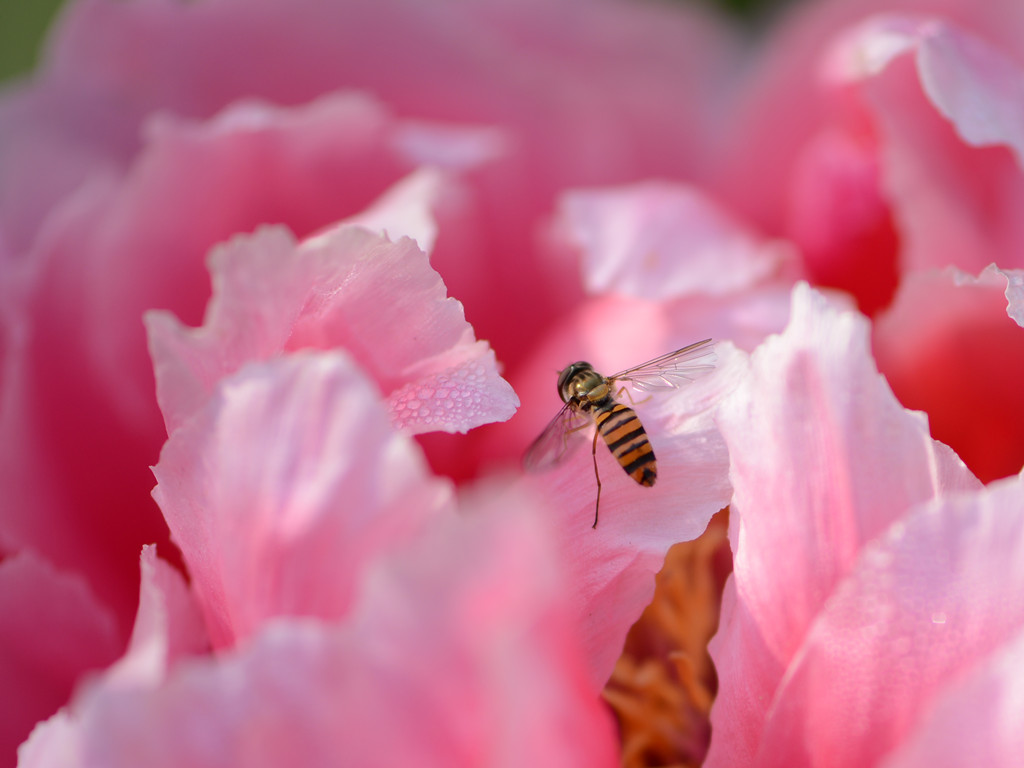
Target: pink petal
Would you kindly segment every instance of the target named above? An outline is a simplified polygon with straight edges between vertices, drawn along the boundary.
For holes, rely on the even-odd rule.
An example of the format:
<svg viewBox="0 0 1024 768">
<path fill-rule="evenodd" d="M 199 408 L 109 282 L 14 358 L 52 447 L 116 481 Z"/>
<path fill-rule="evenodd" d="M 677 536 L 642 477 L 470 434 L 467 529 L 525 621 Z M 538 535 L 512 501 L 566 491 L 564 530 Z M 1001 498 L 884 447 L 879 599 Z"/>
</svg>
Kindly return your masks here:
<svg viewBox="0 0 1024 768">
<path fill-rule="evenodd" d="M 155 545 L 144 546 L 140 559 L 141 581 L 138 613 L 129 646 L 121 658 L 88 686 L 82 686 L 74 704 L 65 708 L 35 728 L 31 736 L 18 750 L 19 764 L 22 768 L 50 766 L 73 766 L 79 763 L 82 753 L 80 711 L 83 707 L 82 701 L 97 695 L 96 691 L 155 688 L 164 681 L 171 667 L 179 658 L 208 650 L 209 644 L 199 611 L 180 572 L 157 557 Z"/>
<path fill-rule="evenodd" d="M 975 147 L 1002 143 L 1013 149 L 1020 163 L 1024 163 L 1024 82 L 1020 67 L 990 44 L 948 23 L 922 16 L 883 15 L 871 18 L 846 34 L 832 54 L 830 72 L 852 79 L 878 75 L 902 55 L 914 55 L 922 84 L 930 100 L 954 125 L 964 140 Z"/>
<path fill-rule="evenodd" d="M 216 382 L 249 360 L 263 360 L 292 349 L 344 347 L 361 363 L 387 395 L 394 424 L 408 431 L 465 431 L 486 422 L 510 418 L 519 402 L 512 390 L 497 374 L 494 354 L 484 342 L 476 341 L 458 302 L 446 297 L 444 285 L 422 251 L 409 238 L 394 243 L 356 227 L 342 226 L 298 246 L 284 231 L 265 231 L 219 249 L 211 259 L 215 293 L 203 327 L 188 330 L 168 314 L 151 314 L 148 321 L 161 403 L 172 433 L 208 396 Z"/>
<path fill-rule="evenodd" d="M 432 204 L 444 195 L 454 195 L 453 191 L 446 190 L 447 181 L 435 168 L 425 168 L 411 174 L 394 185 L 367 209 L 346 219 L 346 223 L 359 226 L 379 233 L 393 242 L 407 236 L 416 241 L 420 249 L 429 255 L 432 251 L 438 234 L 437 222 L 432 212 Z"/>
<path fill-rule="evenodd" d="M 223 647 L 252 634 L 269 618 L 285 614 L 338 618 L 348 611 L 364 567 L 384 548 L 398 547 L 445 510 L 450 501 L 450 486 L 429 476 L 419 452 L 409 439 L 394 432 L 375 390 L 349 358 L 340 353 L 306 353 L 248 366 L 220 381 L 209 403 L 171 435 L 154 470 L 158 483 L 154 493 L 187 564 L 214 646 Z"/>
<path fill-rule="evenodd" d="M 1006 268 L 1023 265 L 1024 224 L 1018 214 L 1024 203 L 1024 181 L 1021 176 L 1024 153 L 1024 69 L 999 47 L 948 23 L 923 17 L 887 16 L 875 17 L 847 34 L 832 57 L 847 62 L 846 74 L 869 78 L 864 87 L 880 131 L 887 164 L 885 172 L 887 194 L 895 210 L 903 248 L 903 269 L 952 265 L 976 273 L 994 259 Z M 856 67 L 850 61 L 869 62 Z"/>
<path fill-rule="evenodd" d="M 867 18 L 843 30 L 826 53 L 822 65 L 822 75 L 826 80 L 838 83 L 854 82 L 876 76 L 882 72 L 895 60 L 902 56 L 913 54 L 921 37 L 937 24 L 924 15 L 889 13 L 881 13 Z"/>
<path fill-rule="evenodd" d="M 979 484 L 950 450 L 930 439 L 924 418 L 901 408 L 874 367 L 868 344 L 868 326 L 860 314 L 831 307 L 824 298 L 801 283 L 794 291 L 790 325 L 781 336 L 768 339 L 752 356 L 752 373 L 721 406 L 717 420 L 728 445 L 733 493 L 730 536 L 734 549 L 734 573 L 726 587 L 719 632 L 710 650 L 719 673 L 720 690 L 712 712 L 713 737 L 707 765 L 749 765 L 758 751 L 767 707 L 814 620 L 837 583 L 851 569 L 863 545 L 880 534 L 912 504 L 955 489 L 974 488 Z"/>
<path fill-rule="evenodd" d="M 81 764 L 82 747 L 80 741 L 80 730 L 76 721 L 67 710 L 63 709 L 47 720 L 39 723 L 33 730 L 29 738 L 17 748 L 17 768 L 75 768 Z"/>
<path fill-rule="evenodd" d="M 511 138 L 504 129 L 492 126 L 460 125 L 424 121 L 409 119 L 398 125 L 393 141 L 395 147 L 418 167 L 456 171 L 466 171 L 490 164 L 512 153 L 513 149 Z"/>
<path fill-rule="evenodd" d="M 749 230 L 693 188 L 676 184 L 649 182 L 627 187 L 569 192 L 561 200 L 561 224 L 567 238 L 582 252 L 581 277 L 588 294 L 611 292 L 651 299 L 662 299 L 702 293 L 723 294 L 748 288 L 779 272 L 788 254 L 782 245 L 762 242 Z"/>
<path fill-rule="evenodd" d="M 107 671 L 106 677 L 109 684 L 129 686 L 144 685 L 155 686 L 163 680 L 171 666 L 181 657 L 198 654 L 209 649 L 209 642 L 200 612 L 181 573 L 158 557 L 155 545 L 148 545 L 143 548 L 140 560 L 141 572 L 139 607 L 132 635 L 125 655 Z"/>
<path fill-rule="evenodd" d="M 1024 483 L 1018 476 L 976 492 L 946 497 L 918 507 L 880 539 L 866 548 L 854 569 L 824 605 L 769 712 L 758 766 L 825 765 L 836 768 L 870 765 L 901 743 L 942 692 L 1011 640 L 1018 638 L 1024 626 L 1024 607 L 1019 600 L 1024 581 Z M 1020 715 L 1019 700 L 1011 709 Z"/>
<path fill-rule="evenodd" d="M 1024 463 L 1024 445 L 1019 437 L 1024 431 L 1024 406 L 1019 395 L 1024 388 L 1024 330 L 1007 316 L 1007 300 L 1013 297 L 1010 277 L 989 268 L 978 279 L 953 271 L 908 275 L 891 308 L 878 318 L 873 336 L 878 363 L 902 404 L 928 412 L 932 435 L 952 447 L 983 481 L 1016 474 Z"/>
<path fill-rule="evenodd" d="M 919 48 L 919 67 L 923 84 L 929 96 L 936 106 L 955 126 L 965 141 L 972 146 L 1006 145 L 1016 156 L 1018 167 L 1024 165 L 1024 71 L 1013 59 L 980 39 L 940 23 L 932 33 L 924 35 Z"/>
<path fill-rule="evenodd" d="M 1014 638 L 947 686 L 935 699 L 901 745 L 882 761 L 883 768 L 910 768 L 914 766 L 927 766 L 931 768 L 954 768 L 967 765 L 980 765 L 1007 768 L 1017 765 L 1024 750 L 1024 731 L 1018 726 L 1024 719 L 1022 680 L 1020 671 L 1024 666 L 1024 633 L 1018 631 Z"/>
<path fill-rule="evenodd" d="M 1007 281 L 1005 293 L 1008 304 L 1007 313 L 1019 325 L 1024 327 L 1024 270 L 997 270 Z"/>
<path fill-rule="evenodd" d="M 116 658 L 120 644 L 115 620 L 109 609 L 97 600 L 83 579 L 76 574 L 59 571 L 28 549 L 0 560 L 0 673 L 0 751 L 6 763 L 37 721 L 48 717 L 67 702 L 74 687 L 87 671 L 106 666 Z"/>
<path fill-rule="evenodd" d="M 277 621 L 235 651 L 177 667 L 161 688 L 132 690 L 100 687 L 80 703 L 79 759 L 83 765 L 134 766 L 262 766 L 335 764 L 453 766 L 504 765 L 557 766 L 617 766 L 614 727 L 606 709 L 586 684 L 566 610 L 562 581 L 539 514 L 523 513 L 544 503 L 502 488 L 490 503 L 469 505 L 464 515 L 450 517 L 411 547 L 374 564 L 351 614 L 340 625 L 294 619 Z M 41 738 L 32 746 L 41 752 L 47 745 Z"/>
</svg>

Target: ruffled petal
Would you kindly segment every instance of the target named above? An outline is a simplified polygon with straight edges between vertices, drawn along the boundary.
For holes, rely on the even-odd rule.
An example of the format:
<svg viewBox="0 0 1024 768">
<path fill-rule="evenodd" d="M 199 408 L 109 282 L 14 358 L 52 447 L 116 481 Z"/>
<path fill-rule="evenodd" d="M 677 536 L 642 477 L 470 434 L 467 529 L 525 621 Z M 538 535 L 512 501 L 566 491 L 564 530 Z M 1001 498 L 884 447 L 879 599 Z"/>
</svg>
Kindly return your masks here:
<svg viewBox="0 0 1024 768">
<path fill-rule="evenodd" d="M 722 295 L 745 289 L 779 273 L 791 254 L 782 243 L 764 242 L 694 188 L 661 182 L 649 182 L 627 187 L 569 192 L 561 200 L 561 225 L 565 236 L 581 253 L 581 279 L 587 292 L 598 294 L 608 292 L 650 299 L 670 299 L 696 294 Z"/>
<path fill-rule="evenodd" d="M 1024 204 L 1024 72 L 1007 51 L 944 20 L 920 16 L 887 14 L 874 17 L 848 31 L 832 51 L 828 67 L 830 73 L 854 82 L 862 79 L 868 105 L 878 128 L 885 161 L 884 184 L 896 217 L 901 243 L 901 270 L 953 265 L 975 274 L 993 260 L 1007 268 L 1024 266 L 1024 221 L 1018 214 Z"/>
<path fill-rule="evenodd" d="M 209 642 L 201 614 L 189 588 L 180 572 L 158 557 L 155 544 L 144 546 L 140 558 L 141 573 L 139 606 L 129 646 L 123 657 L 106 672 L 106 680 L 110 684 L 129 687 L 158 684 L 165 679 L 169 669 L 182 657 L 199 654 L 209 650 Z"/>
<path fill-rule="evenodd" d="M 178 766 L 182 765 L 263 766 L 336 764 L 339 759 L 355 765 L 477 766 L 481 765 L 610 766 L 618 765 L 614 722 L 587 683 L 574 630 L 566 609 L 563 579 L 542 518 L 544 501 L 495 485 L 464 504 L 465 515 L 447 517 L 406 548 L 374 558 L 351 613 L 340 623 L 328 623 L 307 619 L 280 619 L 266 626 L 245 645 L 210 658 L 179 664 L 160 686 L 114 686 L 103 680 L 76 703 L 72 716 L 57 717 L 39 730 L 21 752 L 25 765 Z"/>
<path fill-rule="evenodd" d="M 1024 327 L 1024 270 L 1018 269 L 1016 270 L 997 270 L 1006 280 L 1006 286 L 1005 295 L 1008 303 L 1007 312 L 1012 319 L 1020 326 Z"/>
<path fill-rule="evenodd" d="M 784 333 L 767 341 L 752 355 L 752 373 L 721 406 L 717 420 L 728 445 L 733 492 L 729 532 L 734 550 L 734 572 L 725 590 L 720 630 L 710 646 L 721 683 L 712 714 L 713 737 L 708 766 L 749 765 L 758 753 L 767 707 L 814 620 L 838 582 L 852 567 L 862 546 L 879 535 L 911 505 L 953 490 L 979 487 L 977 481 L 951 450 L 931 439 L 923 416 L 903 410 L 874 366 L 869 349 L 867 322 L 858 313 L 830 306 L 823 296 L 800 284 L 794 291 L 790 324 Z"/>
<path fill-rule="evenodd" d="M 880 763 L 881 768 L 910 768 L 918 766 L 933 768 L 955 768 L 973 764 L 1004 768 L 1015 766 L 1024 752 L 1024 733 L 1017 725 L 1024 720 L 1024 689 L 1024 683 L 1020 671 L 1024 666 L 1024 632 L 1019 631 L 1015 637 L 949 685 L 927 705 L 927 709 L 900 746 Z"/>
<path fill-rule="evenodd" d="M 440 429 L 460 433 L 486 422 L 510 418 L 519 402 L 510 386 L 498 375 L 494 355 L 486 343 L 475 340 L 459 302 L 446 296 L 444 285 L 416 243 L 406 238 L 395 243 L 355 226 L 341 226 L 299 245 L 283 230 L 264 230 L 251 237 L 241 237 L 213 253 L 214 295 L 203 327 L 189 330 L 167 313 L 150 313 L 147 320 L 157 376 L 158 395 L 171 433 L 206 399 L 216 382 L 249 360 L 261 360 L 303 348 L 346 348 L 373 377 L 388 400 L 394 424 L 411 433 Z"/>
<path fill-rule="evenodd" d="M 1024 165 L 1024 79 L 1021 68 L 991 45 L 955 26 L 941 20 L 924 16 L 886 14 L 873 17 L 844 34 L 842 40 L 831 53 L 825 72 L 835 78 L 854 80 L 878 75 L 901 56 L 912 55 L 927 95 L 936 108 L 952 122 L 965 142 L 978 147 L 996 144 L 1008 146 L 1015 152 L 1019 164 Z"/>
<path fill-rule="evenodd" d="M 385 547 L 398 547 L 449 507 L 450 485 L 429 475 L 419 450 L 408 438 L 395 432 L 372 385 L 345 354 L 300 354 L 245 366 L 219 383 L 209 403 L 171 435 L 154 470 L 158 483 L 154 493 L 186 562 L 213 644 L 220 648 L 250 635 L 273 616 L 298 615 L 337 619 L 346 613 L 367 564 Z"/>
<path fill-rule="evenodd" d="M 1019 637 L 1024 627 L 1024 605 L 1018 600 L 1024 581 L 1024 481 L 1017 476 L 975 492 L 953 495 L 918 506 L 863 552 L 856 565 L 823 606 L 769 710 L 757 766 L 827 766 L 839 768 L 876 764 L 887 752 L 903 742 L 932 707 L 941 706 L 943 690 L 950 693 L 945 705 L 969 703 L 971 683 L 961 681 L 964 675 L 985 675 L 981 667 Z M 963 743 L 981 744 L 983 733 L 973 732 L 963 720 L 956 727 Z M 1023 713 L 1019 699 L 1006 710 L 1016 724 Z M 1020 760 L 1016 752 L 1011 762 L 996 761 L 985 765 L 1011 765 Z"/>
</svg>

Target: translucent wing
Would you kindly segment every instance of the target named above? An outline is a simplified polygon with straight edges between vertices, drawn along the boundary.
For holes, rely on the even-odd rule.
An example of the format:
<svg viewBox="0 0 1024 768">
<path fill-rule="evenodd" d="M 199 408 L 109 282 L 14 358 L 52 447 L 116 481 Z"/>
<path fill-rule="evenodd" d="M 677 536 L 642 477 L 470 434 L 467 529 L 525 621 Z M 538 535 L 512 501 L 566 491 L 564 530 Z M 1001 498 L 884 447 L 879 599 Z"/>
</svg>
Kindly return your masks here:
<svg viewBox="0 0 1024 768">
<path fill-rule="evenodd" d="M 706 339 L 661 356 L 642 364 L 608 377 L 610 381 L 630 382 L 635 388 L 644 391 L 679 387 L 712 370 L 715 362 L 714 345 L 711 339 Z"/>
<path fill-rule="evenodd" d="M 577 447 L 586 442 L 587 432 L 585 428 L 591 421 L 589 416 L 572 408 L 566 403 L 525 452 L 523 462 L 526 469 L 532 471 L 539 471 L 559 464 L 571 454 Z"/>
</svg>

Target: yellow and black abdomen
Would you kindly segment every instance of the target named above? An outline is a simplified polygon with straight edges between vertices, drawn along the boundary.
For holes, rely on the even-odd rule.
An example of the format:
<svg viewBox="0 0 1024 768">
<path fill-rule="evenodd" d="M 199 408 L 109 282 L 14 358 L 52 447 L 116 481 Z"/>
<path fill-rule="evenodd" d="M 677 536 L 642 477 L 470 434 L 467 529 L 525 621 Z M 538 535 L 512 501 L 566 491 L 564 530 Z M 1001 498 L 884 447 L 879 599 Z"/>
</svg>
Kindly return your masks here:
<svg viewBox="0 0 1024 768">
<path fill-rule="evenodd" d="M 618 402 L 609 397 L 606 402 L 595 404 L 592 409 L 597 428 L 612 454 L 625 471 L 638 483 L 644 486 L 653 486 L 657 476 L 656 461 L 653 449 L 638 416 L 633 409 Z"/>
</svg>

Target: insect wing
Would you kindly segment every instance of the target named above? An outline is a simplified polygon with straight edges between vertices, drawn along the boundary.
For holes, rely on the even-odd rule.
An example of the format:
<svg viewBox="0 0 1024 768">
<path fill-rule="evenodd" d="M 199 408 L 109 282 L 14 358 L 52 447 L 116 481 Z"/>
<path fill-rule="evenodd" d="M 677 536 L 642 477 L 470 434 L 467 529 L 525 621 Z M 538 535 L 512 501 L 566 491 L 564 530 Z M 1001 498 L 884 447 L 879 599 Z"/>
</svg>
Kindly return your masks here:
<svg viewBox="0 0 1024 768">
<path fill-rule="evenodd" d="M 714 345 L 711 339 L 706 339 L 661 356 L 640 365 L 628 369 L 609 377 L 609 381 L 629 382 L 638 390 L 645 391 L 678 387 L 688 383 L 712 370 L 715 362 Z"/>
<path fill-rule="evenodd" d="M 554 466 L 562 462 L 578 447 L 586 441 L 585 427 L 590 423 L 590 417 L 566 404 L 525 452 L 523 461 L 526 469 L 532 471 L 540 471 Z"/>
</svg>

